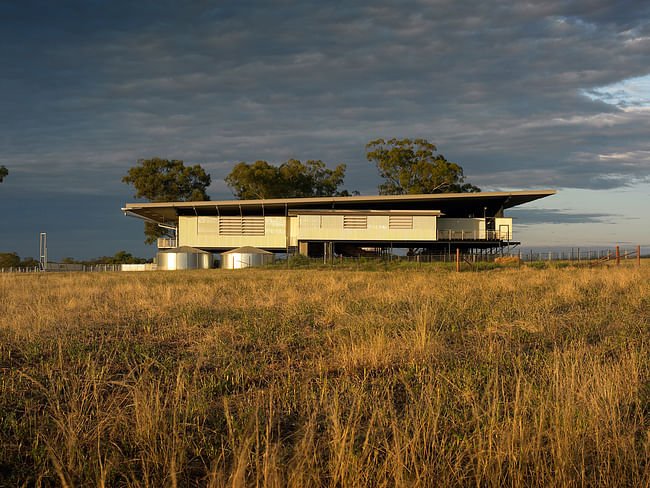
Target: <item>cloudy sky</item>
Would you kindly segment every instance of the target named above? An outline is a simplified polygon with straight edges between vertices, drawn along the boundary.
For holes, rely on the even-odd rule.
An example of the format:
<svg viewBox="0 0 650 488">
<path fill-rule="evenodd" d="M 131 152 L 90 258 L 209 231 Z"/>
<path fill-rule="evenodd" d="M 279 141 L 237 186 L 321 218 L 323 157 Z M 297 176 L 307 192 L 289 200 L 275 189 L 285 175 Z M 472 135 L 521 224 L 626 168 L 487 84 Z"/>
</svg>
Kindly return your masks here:
<svg viewBox="0 0 650 488">
<path fill-rule="evenodd" d="M 380 182 L 375 168 L 365 160 L 365 143 L 380 137 L 423 137 L 436 144 L 446 158 L 462 165 L 470 182 L 486 190 L 558 189 L 558 194 L 514 211 L 516 236 L 527 246 L 596 246 L 650 244 L 650 3 L 638 1 L 488 1 L 426 0 L 206 2 L 59 0 L 55 1 L 0 2 L 0 160 L 11 172 L 0 187 L 3 224 L 0 229 L 0 252 L 17 251 L 21 256 L 38 255 L 38 232 L 48 232 L 51 257 L 88 258 L 124 250 L 151 257 L 155 250 L 142 244 L 142 223 L 122 216 L 120 206 L 132 200 L 133 190 L 119 180 L 139 158 L 160 157 L 201 164 L 212 176 L 211 199 L 232 198 L 223 180 L 237 162 L 262 159 L 277 164 L 290 158 L 321 159 L 331 166 L 344 162 L 348 167 L 345 187 L 374 195 Z"/>
</svg>

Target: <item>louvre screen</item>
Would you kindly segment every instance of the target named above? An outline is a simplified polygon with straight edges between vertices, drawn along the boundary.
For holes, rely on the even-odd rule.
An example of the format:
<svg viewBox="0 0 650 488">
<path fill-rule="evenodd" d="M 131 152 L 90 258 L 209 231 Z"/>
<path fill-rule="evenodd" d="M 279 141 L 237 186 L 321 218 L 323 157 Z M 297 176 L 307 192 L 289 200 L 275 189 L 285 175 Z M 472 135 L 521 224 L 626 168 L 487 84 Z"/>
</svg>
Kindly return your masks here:
<svg viewBox="0 0 650 488">
<path fill-rule="evenodd" d="M 389 216 L 389 229 L 413 229 L 413 216 Z"/>
<path fill-rule="evenodd" d="M 265 235 L 265 220 L 263 216 L 246 216 L 242 217 L 238 216 L 221 216 L 219 219 L 219 235 L 228 236 L 261 236 Z"/>
<path fill-rule="evenodd" d="M 343 218 L 343 229 L 367 229 L 367 217 L 365 216 L 345 215 Z"/>
</svg>

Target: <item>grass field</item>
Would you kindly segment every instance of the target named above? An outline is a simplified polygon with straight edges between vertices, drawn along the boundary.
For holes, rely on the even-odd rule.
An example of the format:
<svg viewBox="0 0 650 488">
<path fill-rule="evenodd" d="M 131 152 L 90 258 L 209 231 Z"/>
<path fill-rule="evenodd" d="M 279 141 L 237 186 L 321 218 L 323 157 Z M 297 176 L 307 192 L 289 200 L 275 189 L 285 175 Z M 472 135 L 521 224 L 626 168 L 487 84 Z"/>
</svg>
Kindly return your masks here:
<svg viewBox="0 0 650 488">
<path fill-rule="evenodd" d="M 72 274 L 0 275 L 0 486 L 295 486 L 649 486 L 650 475 L 650 264 L 641 266 L 536 269 L 527 267 L 455 273 L 439 267 L 369 271 L 318 269 Z"/>
</svg>

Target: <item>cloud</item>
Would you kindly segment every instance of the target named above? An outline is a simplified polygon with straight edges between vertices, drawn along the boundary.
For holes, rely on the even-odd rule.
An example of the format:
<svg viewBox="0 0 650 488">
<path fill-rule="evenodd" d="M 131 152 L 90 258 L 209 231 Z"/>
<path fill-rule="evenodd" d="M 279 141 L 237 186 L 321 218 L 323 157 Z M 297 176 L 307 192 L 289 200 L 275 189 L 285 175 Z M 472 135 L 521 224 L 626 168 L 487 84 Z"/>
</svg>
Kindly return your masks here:
<svg viewBox="0 0 650 488">
<path fill-rule="evenodd" d="M 650 120 L 635 104 L 610 104 L 619 94 L 608 95 L 616 83 L 649 74 L 650 30 L 646 22 L 649 8 L 634 2 L 587 1 L 530 3 L 409 0 L 398 5 L 388 1 L 346 2 L 222 2 L 218 8 L 206 8 L 202 2 L 190 2 L 180 7 L 168 2 L 121 2 L 80 4 L 72 2 L 2 5 L 6 26 L 0 56 L 7 73 L 0 82 L 6 100 L 0 134 L 2 162 L 23 172 L 42 176 L 31 180 L 34 188 L 74 191 L 80 179 L 95 191 L 110 192 L 121 185 L 120 176 L 140 157 L 173 157 L 204 164 L 217 180 L 224 177 L 236 162 L 263 159 L 277 163 L 291 157 L 348 163 L 348 186 L 369 193 L 376 191 L 376 174 L 364 157 L 364 143 L 378 137 L 425 137 L 437 144 L 448 159 L 461 163 L 472 182 L 482 186 L 611 188 L 647 178 L 649 171 L 646 154 Z M 642 91 L 638 85 L 629 84 L 629 90 Z"/>
<path fill-rule="evenodd" d="M 601 223 L 607 223 L 607 221 L 620 220 L 622 216 L 615 214 L 592 212 L 577 212 L 559 209 L 537 209 L 515 208 L 508 211 L 508 216 L 517 219 L 516 226 L 518 227 L 535 226 L 541 224 L 578 224 Z"/>
</svg>

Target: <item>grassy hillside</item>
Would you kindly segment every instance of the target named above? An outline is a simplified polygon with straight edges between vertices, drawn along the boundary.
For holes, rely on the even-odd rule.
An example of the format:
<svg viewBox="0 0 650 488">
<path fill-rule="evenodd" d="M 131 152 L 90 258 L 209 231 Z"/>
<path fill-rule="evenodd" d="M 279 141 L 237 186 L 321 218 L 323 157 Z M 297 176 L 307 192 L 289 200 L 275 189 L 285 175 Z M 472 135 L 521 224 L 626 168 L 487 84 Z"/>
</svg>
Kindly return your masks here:
<svg viewBox="0 0 650 488">
<path fill-rule="evenodd" d="M 378 486 L 522 486 L 577 485 L 647 486 L 650 481 L 650 265 L 640 267 L 535 269 L 527 267 L 458 274 L 437 268 L 386 271 L 266 270 L 83 274 L 0 275 L 0 485 L 5 486 Z"/>
</svg>

